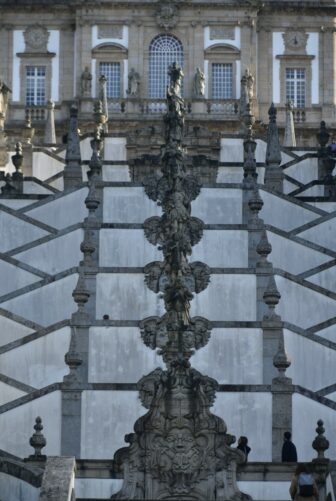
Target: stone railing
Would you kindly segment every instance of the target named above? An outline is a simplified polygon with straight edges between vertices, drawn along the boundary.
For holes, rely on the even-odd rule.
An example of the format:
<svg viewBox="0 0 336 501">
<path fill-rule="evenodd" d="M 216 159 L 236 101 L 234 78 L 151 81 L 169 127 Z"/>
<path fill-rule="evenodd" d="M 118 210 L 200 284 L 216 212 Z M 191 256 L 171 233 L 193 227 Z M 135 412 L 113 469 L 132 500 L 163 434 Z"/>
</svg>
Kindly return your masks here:
<svg viewBox="0 0 336 501">
<path fill-rule="evenodd" d="M 115 114 L 124 113 L 126 110 L 126 101 L 125 99 L 113 98 L 109 98 L 108 101 L 108 110 L 109 114 Z"/>
<path fill-rule="evenodd" d="M 32 122 L 42 121 L 46 120 L 47 114 L 47 110 L 46 106 L 30 106 L 25 109 L 25 119 L 30 118 Z"/>
<path fill-rule="evenodd" d="M 137 114 L 157 116 L 166 113 L 167 109 L 166 99 L 149 99 L 126 98 L 122 99 L 109 99 L 108 104 L 109 114 Z M 213 100 L 199 99 L 197 100 L 185 101 L 187 113 L 197 113 L 205 116 L 210 115 L 219 115 L 223 118 L 239 118 L 239 100 L 230 99 L 224 100 Z"/>
<path fill-rule="evenodd" d="M 294 124 L 300 124 L 311 123 L 318 124 L 322 119 L 322 108 L 318 106 L 314 107 L 294 108 L 293 113 Z M 277 109 L 278 113 L 277 118 L 278 123 L 285 123 L 286 117 L 286 107 L 278 107 Z"/>
<path fill-rule="evenodd" d="M 207 113 L 212 114 L 220 114 L 226 116 L 235 117 L 239 118 L 239 100 L 231 99 L 227 99 L 223 100 L 207 100 L 206 103 L 207 109 Z"/>
<path fill-rule="evenodd" d="M 9 107 L 8 114 L 8 118 L 7 122 L 9 123 L 12 121 L 26 122 L 29 117 L 32 123 L 41 122 L 45 121 L 47 117 L 47 106 L 28 106 L 21 104 L 15 104 L 11 103 Z"/>
</svg>

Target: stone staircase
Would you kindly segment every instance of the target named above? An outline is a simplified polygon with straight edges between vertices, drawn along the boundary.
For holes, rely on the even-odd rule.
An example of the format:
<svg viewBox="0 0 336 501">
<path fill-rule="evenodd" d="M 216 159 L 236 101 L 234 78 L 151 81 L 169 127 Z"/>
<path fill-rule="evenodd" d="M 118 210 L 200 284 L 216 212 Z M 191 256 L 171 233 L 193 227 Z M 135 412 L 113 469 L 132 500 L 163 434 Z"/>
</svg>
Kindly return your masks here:
<svg viewBox="0 0 336 501">
<path fill-rule="evenodd" d="M 62 406 L 66 394 L 62 381 L 69 371 L 63 360 L 70 346 L 70 318 L 76 309 L 72 294 L 77 282 L 84 220 L 88 214 L 85 202 L 88 192 L 87 186 L 62 192 L 62 175 L 56 172 L 41 184 L 31 179 L 30 192 L 19 197 L 0 197 L 0 269 L 3 279 L 0 285 L 0 403 L 1 449 L 25 458 L 31 453 L 28 441 L 36 415 L 43 415 L 48 455 L 61 455 Z M 160 210 L 145 196 L 141 183 L 130 180 L 125 151 L 103 166 L 102 198 L 99 218 L 99 261 L 92 274 L 96 302 L 89 305 L 95 317 L 87 337 L 90 356 L 88 380 L 81 388 L 82 421 L 81 458 L 108 459 L 124 444 L 123 436 L 131 431 L 136 418 L 144 412 L 137 398 L 136 384 L 140 377 L 161 364 L 159 357 L 141 344 L 138 323 L 141 318 L 160 313 L 163 305 L 144 285 L 143 267 L 149 262 L 160 259 L 160 252 L 147 243 L 143 234 L 143 221 Z M 336 421 L 336 383 L 334 372 L 336 357 L 336 339 L 334 331 L 336 322 L 336 203 L 306 193 L 317 177 L 317 159 L 312 152 L 283 151 L 283 165 L 287 187 L 284 194 L 276 194 L 263 185 L 263 162 L 265 146 L 260 140 L 257 151 L 260 186 L 259 191 L 264 204 L 261 214 L 272 250 L 269 259 L 273 264 L 276 283 L 282 297 L 277 310 L 283 320 L 286 349 L 293 361 L 286 374 L 293 379 L 293 411 L 292 422 L 296 444 L 302 460 L 312 460 L 311 444 L 317 419 L 322 418 L 329 438 Z M 243 178 L 242 161 L 233 166 L 223 161 L 218 166 L 218 182 L 205 185 L 198 200 L 193 204 L 193 214 L 205 220 L 204 239 L 194 249 L 192 259 L 207 262 L 211 268 L 211 285 L 192 307 L 197 314 L 210 317 L 213 325 L 211 340 L 201 355 L 194 355 L 193 366 L 218 379 L 220 386 L 213 412 L 224 417 L 231 433 L 248 435 L 252 446 L 252 459 L 272 461 L 272 405 L 271 382 L 276 371 L 263 355 L 262 332 L 263 305 L 260 296 L 255 266 L 248 262 L 251 251 L 251 233 L 243 218 L 242 188 L 238 180 Z M 329 456 L 335 458 L 336 446 L 332 441 Z M 88 140 L 84 138 L 81 151 L 86 152 Z M 105 491 L 116 492 L 109 483 Z M 84 156 L 85 171 L 90 156 Z M 241 410 L 239 419 L 235 418 L 236 408 Z M 80 491 L 80 499 L 89 499 Z M 61 151 L 56 153 L 60 163 Z"/>
</svg>

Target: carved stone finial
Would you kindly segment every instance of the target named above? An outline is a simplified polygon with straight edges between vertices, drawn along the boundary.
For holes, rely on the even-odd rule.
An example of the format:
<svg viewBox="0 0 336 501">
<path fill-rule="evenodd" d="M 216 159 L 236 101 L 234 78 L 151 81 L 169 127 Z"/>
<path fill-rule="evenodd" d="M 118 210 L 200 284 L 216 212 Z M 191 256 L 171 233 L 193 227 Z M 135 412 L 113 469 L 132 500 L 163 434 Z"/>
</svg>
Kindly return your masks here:
<svg viewBox="0 0 336 501">
<path fill-rule="evenodd" d="M 257 143 L 253 140 L 252 136 L 252 132 L 250 130 L 250 134 L 248 138 L 244 140 L 244 156 L 245 156 L 243 168 L 244 173 L 244 177 L 243 182 L 245 186 L 250 188 L 254 188 L 257 180 L 258 175 L 256 169 L 255 151 L 256 149 Z"/>
<path fill-rule="evenodd" d="M 70 109 L 70 116 L 69 131 L 67 137 L 66 157 L 65 155 L 66 164 L 64 172 L 64 185 L 65 189 L 76 187 L 82 185 L 81 153 L 80 150 L 80 141 L 78 131 L 78 108 L 73 104 Z"/>
<path fill-rule="evenodd" d="M 319 144 L 320 144 L 321 148 L 325 148 L 329 140 L 330 136 L 326 127 L 326 125 L 325 121 L 321 121 L 320 126 L 320 128 L 316 136 Z"/>
<path fill-rule="evenodd" d="M 296 145 L 295 129 L 294 122 L 293 113 L 294 105 L 293 101 L 289 100 L 286 104 L 286 123 L 285 128 L 284 141 L 283 146 L 288 147 L 295 147 Z"/>
<path fill-rule="evenodd" d="M 64 357 L 65 362 L 69 367 L 70 371 L 68 375 L 64 376 L 64 383 L 72 383 L 77 381 L 77 370 L 80 365 L 82 365 L 83 361 L 80 355 L 77 350 L 77 336 L 76 327 L 72 325 L 71 330 L 71 334 L 69 350 Z"/>
<path fill-rule="evenodd" d="M 74 300 L 77 304 L 78 308 L 78 314 L 86 315 L 85 308 L 85 306 L 90 296 L 90 292 L 87 288 L 82 268 L 80 266 L 78 280 L 75 288 L 72 294 Z"/>
<path fill-rule="evenodd" d="M 94 265 L 93 261 L 92 256 L 96 249 L 96 247 L 93 242 L 92 239 L 92 232 L 90 229 L 86 229 L 84 236 L 84 240 L 81 242 L 80 249 L 84 256 L 84 261 L 83 259 L 84 266 L 88 266 L 90 267 Z"/>
<path fill-rule="evenodd" d="M 47 144 L 52 145 L 56 144 L 55 120 L 54 113 L 55 104 L 52 100 L 48 100 L 47 105 L 47 119 L 45 128 L 44 143 Z"/>
<path fill-rule="evenodd" d="M 23 161 L 22 145 L 21 142 L 17 142 L 15 148 L 15 155 L 12 156 L 12 162 L 15 168 L 16 172 L 16 174 L 18 174 L 22 176 L 22 169 L 21 169 Z"/>
<path fill-rule="evenodd" d="M 46 456 L 41 453 L 42 449 L 46 446 L 47 442 L 42 432 L 43 428 L 42 421 L 41 417 L 37 417 L 35 421 L 34 429 L 35 431 L 31 437 L 29 441 L 30 445 L 34 448 L 34 454 L 29 456 L 29 459 L 38 460 L 45 460 Z"/>
<path fill-rule="evenodd" d="M 29 108 L 27 108 L 25 114 L 25 126 L 26 128 L 30 128 L 32 127 L 31 114 L 31 109 Z"/>
<path fill-rule="evenodd" d="M 102 139 L 101 141 L 101 134 L 99 129 L 97 128 L 95 132 L 94 137 L 90 142 L 92 150 L 92 155 L 89 164 L 89 170 L 87 174 L 90 180 L 93 176 L 97 179 L 101 179 L 102 169 L 102 163 L 99 155 L 100 153 Z"/>
<path fill-rule="evenodd" d="M 253 135 L 253 126 L 255 122 L 255 118 L 252 112 L 252 108 L 250 103 L 248 102 L 247 102 L 245 107 L 245 111 L 242 117 L 246 132 L 246 135 L 247 139 L 252 139 Z"/>
<path fill-rule="evenodd" d="M 274 190 L 283 193 L 283 173 L 280 166 L 281 162 L 281 152 L 279 140 L 278 131 L 276 120 L 277 111 L 273 102 L 269 110 L 269 124 L 267 134 L 266 164 L 265 175 L 265 179 L 264 181 L 266 186 Z"/>
<path fill-rule="evenodd" d="M 325 430 L 323 424 L 324 424 L 322 420 L 321 419 L 317 421 L 317 427 L 316 429 L 317 435 L 313 442 L 312 443 L 312 447 L 316 450 L 317 454 L 317 458 L 318 460 L 325 459 L 325 455 L 324 454 L 327 449 L 329 449 L 329 442 L 324 435 Z"/>
<path fill-rule="evenodd" d="M 267 234 L 266 230 L 263 230 L 261 238 L 256 248 L 257 253 L 260 257 L 260 261 L 257 263 L 262 266 L 263 265 L 269 264 L 267 260 L 268 255 L 272 252 L 272 247 L 268 240 Z"/>
<path fill-rule="evenodd" d="M 94 101 L 93 110 L 94 108 L 94 118 L 97 128 L 102 129 L 106 121 L 106 118 L 103 109 L 103 105 L 102 101 L 99 99 Z"/>
<path fill-rule="evenodd" d="M 105 76 L 101 75 L 99 79 L 99 98 L 102 104 L 102 110 L 104 117 L 104 122 L 102 125 L 103 129 L 105 133 L 108 133 L 108 112 L 107 91 L 106 87 L 107 83 L 107 80 Z"/>
<path fill-rule="evenodd" d="M 85 204 L 88 210 L 89 210 L 89 214 L 88 218 L 90 219 L 95 218 L 95 212 L 98 207 L 100 203 L 100 200 L 98 195 L 97 192 L 93 176 L 89 184 L 89 192 L 85 200 Z"/>
<path fill-rule="evenodd" d="M 281 317 L 275 314 L 275 306 L 279 303 L 281 296 L 277 288 L 277 287 L 273 273 L 272 275 L 271 273 L 267 287 L 263 295 L 263 299 L 266 304 L 269 308 L 269 312 L 266 316 L 267 319 L 277 320 Z"/>
<path fill-rule="evenodd" d="M 22 131 L 22 135 L 24 143 L 28 145 L 31 145 L 35 132 L 35 130 L 32 126 L 31 115 L 31 109 L 27 108 L 25 112 L 25 125 Z"/>
<path fill-rule="evenodd" d="M 291 364 L 291 362 L 285 350 L 284 342 L 284 338 L 282 330 L 281 331 L 279 339 L 278 350 L 273 359 L 273 364 L 278 370 L 279 375 L 278 376 L 278 380 L 282 380 L 286 379 L 287 380 L 289 378 L 286 378 L 285 373 L 287 369 Z"/>
<path fill-rule="evenodd" d="M 256 225 L 259 221 L 259 213 L 263 207 L 264 203 L 260 196 L 259 191 L 257 186 L 256 186 L 252 193 L 252 195 L 250 199 L 249 200 L 248 205 L 251 212 L 251 216 L 249 222 Z"/>
</svg>

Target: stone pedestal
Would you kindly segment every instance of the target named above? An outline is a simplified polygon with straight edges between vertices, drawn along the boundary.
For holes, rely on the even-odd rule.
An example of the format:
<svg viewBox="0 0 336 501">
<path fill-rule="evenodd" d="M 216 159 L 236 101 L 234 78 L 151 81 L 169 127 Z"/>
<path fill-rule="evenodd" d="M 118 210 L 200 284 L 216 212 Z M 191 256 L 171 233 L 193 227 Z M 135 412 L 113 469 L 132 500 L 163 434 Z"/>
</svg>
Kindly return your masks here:
<svg viewBox="0 0 336 501">
<path fill-rule="evenodd" d="M 198 99 L 194 99 L 192 102 L 192 113 L 199 114 L 203 114 L 207 112 L 206 106 L 206 102 L 204 98 L 200 98 Z"/>
</svg>

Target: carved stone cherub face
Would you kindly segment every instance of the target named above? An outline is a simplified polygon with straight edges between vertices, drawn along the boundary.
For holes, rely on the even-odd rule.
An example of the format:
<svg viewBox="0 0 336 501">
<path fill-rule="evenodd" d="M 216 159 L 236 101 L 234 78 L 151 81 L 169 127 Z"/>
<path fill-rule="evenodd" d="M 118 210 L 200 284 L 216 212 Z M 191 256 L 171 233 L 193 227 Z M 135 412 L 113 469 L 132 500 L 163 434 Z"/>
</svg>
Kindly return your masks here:
<svg viewBox="0 0 336 501">
<path fill-rule="evenodd" d="M 185 454 L 189 452 L 192 448 L 195 442 L 191 431 L 186 428 L 182 430 L 182 429 L 173 428 L 169 433 L 167 437 L 167 442 L 172 449 L 174 453 L 179 454 L 183 453 Z"/>
</svg>

